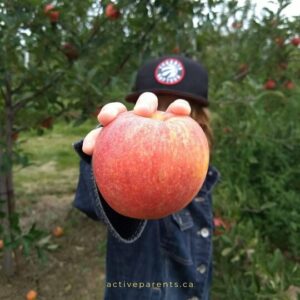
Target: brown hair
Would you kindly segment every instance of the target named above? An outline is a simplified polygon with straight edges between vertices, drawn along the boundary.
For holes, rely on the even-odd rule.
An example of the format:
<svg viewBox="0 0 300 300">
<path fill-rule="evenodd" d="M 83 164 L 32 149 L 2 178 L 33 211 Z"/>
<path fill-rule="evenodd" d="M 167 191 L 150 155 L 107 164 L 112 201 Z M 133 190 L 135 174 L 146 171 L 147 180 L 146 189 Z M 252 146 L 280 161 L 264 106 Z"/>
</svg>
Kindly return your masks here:
<svg viewBox="0 0 300 300">
<path fill-rule="evenodd" d="M 213 148 L 213 133 L 212 128 L 210 122 L 210 112 L 208 108 L 202 107 L 198 105 L 193 105 L 191 102 L 191 109 L 192 107 L 191 113 L 191 117 L 200 125 L 204 132 L 207 138 L 209 144 L 210 152 L 212 152 Z"/>
</svg>

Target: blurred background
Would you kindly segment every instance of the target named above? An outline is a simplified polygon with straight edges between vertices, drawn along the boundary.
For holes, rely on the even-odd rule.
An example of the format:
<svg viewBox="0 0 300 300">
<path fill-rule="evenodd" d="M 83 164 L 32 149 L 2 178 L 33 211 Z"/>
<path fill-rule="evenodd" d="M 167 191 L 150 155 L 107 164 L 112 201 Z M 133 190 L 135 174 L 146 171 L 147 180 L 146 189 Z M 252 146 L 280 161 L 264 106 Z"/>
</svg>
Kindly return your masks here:
<svg viewBox="0 0 300 300">
<path fill-rule="evenodd" d="M 215 140 L 212 162 L 221 172 L 222 180 L 214 192 L 214 212 L 215 216 L 213 300 L 268 299 L 300 299 L 300 122 L 300 5 L 298 0 L 257 1 L 201 0 L 90 1 L 69 1 L 9 0 L 0 2 L 0 260 L 0 300 L 25 299 L 30 290 L 37 291 L 38 299 L 77 300 L 102 300 L 105 277 L 106 227 L 92 221 L 71 207 L 77 182 L 79 160 L 71 144 L 81 139 L 97 124 L 96 116 L 101 106 L 112 101 L 121 101 L 131 108 L 123 99 L 131 89 L 138 66 L 148 58 L 166 54 L 184 54 L 203 62 L 210 75 L 209 97 Z"/>
</svg>

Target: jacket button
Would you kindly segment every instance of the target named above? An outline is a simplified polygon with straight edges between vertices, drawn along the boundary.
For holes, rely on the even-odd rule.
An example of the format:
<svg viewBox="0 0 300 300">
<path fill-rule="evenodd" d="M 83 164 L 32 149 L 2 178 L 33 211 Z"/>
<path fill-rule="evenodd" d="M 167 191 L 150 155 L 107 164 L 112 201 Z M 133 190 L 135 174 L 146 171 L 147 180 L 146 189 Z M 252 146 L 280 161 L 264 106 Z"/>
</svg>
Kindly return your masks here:
<svg viewBox="0 0 300 300">
<path fill-rule="evenodd" d="M 207 238 L 210 234 L 208 229 L 206 228 L 202 228 L 201 230 L 197 231 L 197 235 L 201 235 L 203 238 Z"/>
<path fill-rule="evenodd" d="M 195 197 L 195 202 L 204 202 L 205 198 L 203 197 Z"/>
<path fill-rule="evenodd" d="M 197 271 L 202 274 L 204 274 L 206 271 L 206 266 L 203 264 L 197 267 Z"/>
</svg>

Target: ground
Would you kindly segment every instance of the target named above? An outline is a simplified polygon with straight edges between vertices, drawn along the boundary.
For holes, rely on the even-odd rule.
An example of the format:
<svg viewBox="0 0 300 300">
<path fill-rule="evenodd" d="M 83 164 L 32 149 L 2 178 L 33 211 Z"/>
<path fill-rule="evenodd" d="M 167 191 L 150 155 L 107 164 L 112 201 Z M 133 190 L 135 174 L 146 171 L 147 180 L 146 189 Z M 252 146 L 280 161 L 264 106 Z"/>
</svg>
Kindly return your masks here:
<svg viewBox="0 0 300 300">
<path fill-rule="evenodd" d="M 28 290 L 33 289 L 37 291 L 39 300 L 48 300 L 52 299 L 61 300 L 99 300 L 103 299 L 104 271 L 104 255 L 105 247 L 101 247 L 105 238 L 106 232 L 104 226 L 97 224 L 76 212 L 73 209 L 68 215 L 67 219 L 57 219 L 52 225 L 60 224 L 65 227 L 65 235 L 55 241 L 60 247 L 56 250 L 48 254 L 48 259 L 47 263 L 43 265 L 36 260 L 28 261 L 22 258 L 19 265 L 17 274 L 12 278 L 7 280 L 0 271 L 0 300 L 23 300 Z"/>
</svg>

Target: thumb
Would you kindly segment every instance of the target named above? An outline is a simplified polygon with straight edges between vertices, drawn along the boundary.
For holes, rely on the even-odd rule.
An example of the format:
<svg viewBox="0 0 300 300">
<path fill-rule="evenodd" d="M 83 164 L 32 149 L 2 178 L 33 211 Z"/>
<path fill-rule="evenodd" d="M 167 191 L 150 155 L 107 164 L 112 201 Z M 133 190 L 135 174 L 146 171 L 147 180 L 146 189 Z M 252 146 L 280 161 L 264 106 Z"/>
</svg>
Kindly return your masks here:
<svg viewBox="0 0 300 300">
<path fill-rule="evenodd" d="M 86 154 L 88 155 L 92 155 L 94 150 L 96 139 L 102 129 L 101 127 L 99 128 L 97 128 L 89 132 L 84 139 L 82 147 L 82 151 Z"/>
</svg>

